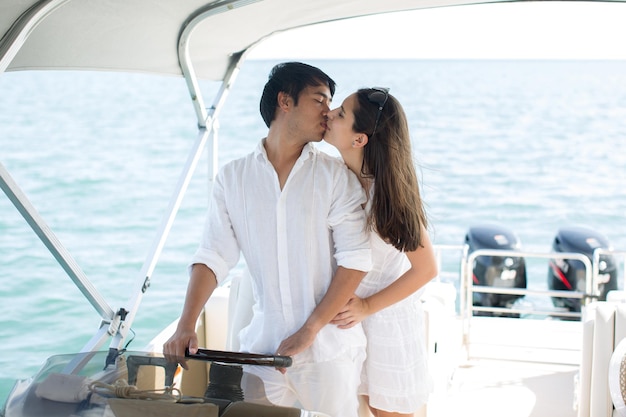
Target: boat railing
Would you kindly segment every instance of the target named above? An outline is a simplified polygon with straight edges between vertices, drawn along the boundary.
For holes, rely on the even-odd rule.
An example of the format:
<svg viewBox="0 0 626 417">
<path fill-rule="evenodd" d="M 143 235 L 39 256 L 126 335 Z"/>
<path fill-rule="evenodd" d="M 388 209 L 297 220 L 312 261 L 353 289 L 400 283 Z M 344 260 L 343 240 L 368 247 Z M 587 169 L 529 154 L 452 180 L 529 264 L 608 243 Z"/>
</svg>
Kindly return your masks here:
<svg viewBox="0 0 626 417">
<path fill-rule="evenodd" d="M 530 319 L 547 319 L 560 318 L 577 328 L 582 316 L 581 312 L 568 310 L 564 308 L 549 308 L 540 298 L 556 298 L 579 299 L 582 306 L 598 298 L 600 294 L 598 276 L 600 255 L 610 254 L 605 250 L 598 250 L 591 260 L 587 255 L 580 253 L 552 252 L 539 252 L 512 250 L 480 249 L 470 253 L 468 245 L 435 245 L 435 251 L 440 273 L 438 280 L 447 280 L 446 274 L 450 269 L 451 262 L 445 262 L 452 252 L 457 257 L 456 262 L 460 269 L 455 275 L 453 283 L 458 291 L 458 299 L 457 310 L 463 334 L 462 343 L 469 353 L 470 342 L 484 340 L 483 320 L 487 320 L 491 323 L 493 318 L 514 318 L 515 322 L 502 325 L 509 328 L 518 321 L 521 326 Z M 507 288 L 481 285 L 476 285 L 473 280 L 474 266 L 480 256 L 523 258 L 527 260 L 534 259 L 559 260 L 575 260 L 581 263 L 584 270 L 585 286 L 584 290 L 564 291 L 537 288 Z M 520 299 L 527 300 L 526 295 L 538 302 L 515 302 L 506 307 L 497 307 L 474 305 L 474 295 L 482 293 L 509 295 L 519 295 Z M 626 255 L 626 252 L 610 251 L 611 255 Z M 496 333 L 490 340 L 503 341 Z M 548 320 L 547 325 L 561 321 Z M 488 329 L 502 328 L 498 326 Z M 513 343 L 511 340 L 504 343 Z"/>
<path fill-rule="evenodd" d="M 617 251 L 612 249 L 598 248 L 594 250 L 592 258 L 592 264 L 593 268 L 592 273 L 594 278 L 594 282 L 599 283 L 603 282 L 602 276 L 605 272 L 601 270 L 602 261 L 600 257 L 603 256 L 609 256 L 616 257 L 621 259 L 622 273 L 621 275 L 623 280 L 622 287 L 624 289 L 626 289 L 626 251 Z M 619 270 L 617 267 L 616 265 L 616 269 Z"/>
<path fill-rule="evenodd" d="M 598 293 L 597 282 L 599 268 L 583 254 L 558 252 L 550 253 L 506 250 L 486 249 L 476 250 L 470 254 L 468 245 L 434 245 L 439 276 L 435 279 L 441 281 L 444 274 L 444 253 L 456 252 L 460 258 L 455 260 L 459 268 L 454 279 L 454 284 L 459 290 L 459 305 L 458 312 L 463 316 L 469 316 L 476 312 L 507 313 L 545 315 L 567 317 L 580 317 L 580 313 L 555 310 L 548 310 L 544 311 L 512 308 L 475 306 L 467 300 L 473 300 L 473 293 L 485 293 L 519 295 L 530 295 L 545 296 L 557 298 L 569 298 L 580 299 L 584 302 L 597 297 Z M 578 260 L 583 263 L 585 269 L 586 285 L 585 292 L 575 291 L 566 291 L 520 288 L 508 288 L 474 285 L 472 278 L 474 261 L 481 256 L 496 256 L 520 258 L 571 259 Z M 609 253 L 609 251 L 597 249 L 593 259 L 599 259 L 599 256 Z M 620 252 L 610 251 L 610 254 L 622 254 L 626 256 L 626 252 Z"/>
<path fill-rule="evenodd" d="M 552 298 L 558 298 L 579 299 L 584 300 L 594 297 L 585 293 L 576 291 L 542 290 L 516 289 L 502 288 L 474 285 L 470 293 L 484 293 L 510 295 L 518 295 L 523 296 L 527 295 L 548 296 Z M 556 316 L 580 319 L 582 314 L 579 312 L 573 312 L 549 309 L 542 310 L 534 308 L 530 310 L 525 308 L 505 307 L 489 307 L 472 305 L 467 303 L 472 315 L 475 312 L 483 312 L 499 314 L 519 315 L 524 314 L 530 314 L 538 316 Z M 466 297 L 472 299 L 471 294 Z M 467 316 L 471 315 L 468 312 Z"/>
<path fill-rule="evenodd" d="M 586 255 L 579 253 L 555 252 L 547 253 L 510 250 L 480 249 L 473 252 L 462 259 L 461 273 L 460 310 L 463 318 L 467 320 L 477 312 L 503 313 L 510 314 L 525 314 L 581 318 L 581 312 L 562 311 L 557 309 L 551 310 L 524 309 L 512 307 L 486 307 L 473 305 L 473 293 L 511 294 L 524 296 L 529 295 L 539 295 L 556 298 L 580 299 L 583 306 L 599 296 L 597 281 L 592 273 L 593 269 L 592 262 Z M 566 291 L 520 288 L 509 288 L 475 285 L 472 280 L 473 270 L 476 259 L 481 256 L 495 256 L 521 258 L 527 259 L 532 258 L 546 259 L 577 260 L 583 264 L 585 275 L 585 291 Z"/>
</svg>

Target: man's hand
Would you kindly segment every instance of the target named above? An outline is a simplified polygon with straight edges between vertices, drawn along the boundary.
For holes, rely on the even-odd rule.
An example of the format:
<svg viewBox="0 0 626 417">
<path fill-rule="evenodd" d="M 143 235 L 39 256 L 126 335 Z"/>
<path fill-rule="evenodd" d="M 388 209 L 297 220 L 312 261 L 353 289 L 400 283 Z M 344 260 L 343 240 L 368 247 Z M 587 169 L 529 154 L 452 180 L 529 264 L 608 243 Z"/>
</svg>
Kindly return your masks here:
<svg viewBox="0 0 626 417">
<path fill-rule="evenodd" d="M 293 356 L 304 351 L 306 349 L 312 345 L 315 339 L 317 332 L 306 327 L 301 327 L 298 331 L 281 342 L 276 352 L 276 355 L 283 356 Z M 276 368 L 283 374 L 286 372 L 286 368 Z"/>
<path fill-rule="evenodd" d="M 195 328 L 197 320 L 201 313 L 204 306 L 212 293 L 217 286 L 217 280 L 212 270 L 203 264 L 194 264 L 192 269 L 182 313 L 175 332 L 163 346 L 163 353 L 168 362 L 179 362 L 184 369 L 188 369 L 185 357 L 185 350 L 188 348 L 191 355 L 197 353 L 198 345 L 198 340 Z"/>
<path fill-rule="evenodd" d="M 163 352 L 165 357 L 168 362 L 178 362 L 184 369 L 188 370 L 187 361 L 185 358 L 185 351 L 188 347 L 190 354 L 195 354 L 198 349 L 198 339 L 195 330 L 191 329 L 177 329 L 176 332 L 167 340 L 163 346 Z"/>
</svg>

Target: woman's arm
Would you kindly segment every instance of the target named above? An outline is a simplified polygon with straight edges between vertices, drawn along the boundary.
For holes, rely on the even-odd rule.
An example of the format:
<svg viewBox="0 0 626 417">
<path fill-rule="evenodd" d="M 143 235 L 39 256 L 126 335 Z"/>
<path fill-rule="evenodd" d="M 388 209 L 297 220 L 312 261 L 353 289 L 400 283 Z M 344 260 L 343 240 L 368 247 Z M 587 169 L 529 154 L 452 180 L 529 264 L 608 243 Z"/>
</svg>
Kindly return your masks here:
<svg viewBox="0 0 626 417">
<path fill-rule="evenodd" d="M 364 299 L 354 296 L 331 322 L 341 328 L 349 328 L 360 322 L 368 316 L 400 301 L 422 288 L 437 275 L 437 266 L 433 247 L 426 230 L 422 228 L 422 245 L 417 250 L 405 253 L 411 265 L 409 269 L 394 282 L 382 290 Z"/>
</svg>

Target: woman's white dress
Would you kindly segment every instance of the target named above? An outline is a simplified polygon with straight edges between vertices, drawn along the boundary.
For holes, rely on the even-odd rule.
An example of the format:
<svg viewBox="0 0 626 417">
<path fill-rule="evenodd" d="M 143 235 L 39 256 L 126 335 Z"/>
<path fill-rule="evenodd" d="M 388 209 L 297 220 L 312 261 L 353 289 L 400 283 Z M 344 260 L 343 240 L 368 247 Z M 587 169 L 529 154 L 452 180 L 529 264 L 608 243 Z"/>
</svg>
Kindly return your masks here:
<svg viewBox="0 0 626 417">
<path fill-rule="evenodd" d="M 359 394 L 368 395 L 372 407 L 390 412 L 413 413 L 426 403 L 433 384 L 427 369 L 427 355 L 424 328 L 424 315 L 421 305 L 420 297 L 422 290 L 368 317 L 362 322 L 367 338 L 367 356 L 363 369 Z M 356 293 L 359 297 L 364 298 L 378 292 L 389 285 L 411 267 L 405 254 L 384 241 L 373 231 L 370 238 L 372 251 L 373 268 L 362 281 Z"/>
</svg>

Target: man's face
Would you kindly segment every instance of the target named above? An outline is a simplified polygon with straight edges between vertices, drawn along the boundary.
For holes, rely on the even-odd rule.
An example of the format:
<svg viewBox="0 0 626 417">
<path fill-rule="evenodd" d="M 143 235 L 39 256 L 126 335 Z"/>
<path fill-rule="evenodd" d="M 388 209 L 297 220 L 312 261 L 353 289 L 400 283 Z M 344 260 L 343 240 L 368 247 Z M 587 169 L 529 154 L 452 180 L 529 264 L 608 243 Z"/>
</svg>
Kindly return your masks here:
<svg viewBox="0 0 626 417">
<path fill-rule="evenodd" d="M 307 87 L 300 93 L 297 106 L 294 106 L 290 124 L 303 138 L 307 142 L 320 142 L 325 133 L 327 125 L 327 115 L 330 110 L 330 106 L 332 98 L 329 87 L 321 84 L 320 85 Z"/>
</svg>

